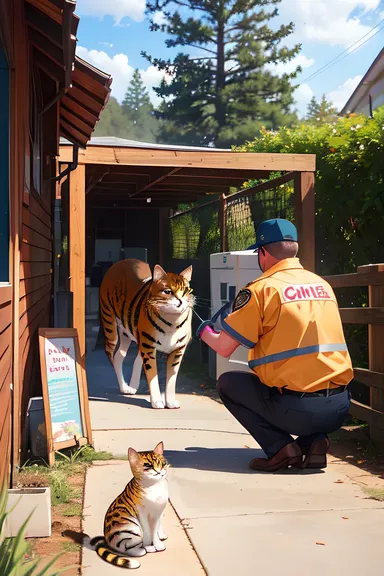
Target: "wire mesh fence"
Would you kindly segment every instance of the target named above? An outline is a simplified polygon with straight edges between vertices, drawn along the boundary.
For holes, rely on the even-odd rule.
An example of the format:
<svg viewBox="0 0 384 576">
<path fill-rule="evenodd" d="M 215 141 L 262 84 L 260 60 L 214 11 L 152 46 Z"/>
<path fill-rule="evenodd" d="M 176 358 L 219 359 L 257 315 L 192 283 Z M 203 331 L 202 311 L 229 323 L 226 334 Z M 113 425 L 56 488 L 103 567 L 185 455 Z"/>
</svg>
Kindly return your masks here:
<svg viewBox="0 0 384 576">
<path fill-rule="evenodd" d="M 219 199 L 206 204 L 186 211 L 172 217 L 170 227 L 171 232 L 172 254 L 172 258 L 177 259 L 199 259 L 209 256 L 209 254 L 220 251 L 219 201 Z"/>
<path fill-rule="evenodd" d="M 226 204 L 226 227 L 227 249 L 231 251 L 236 250 L 244 250 L 256 242 L 256 230 L 259 223 L 264 220 L 271 218 L 286 218 L 294 222 L 293 192 L 294 192 L 292 183 L 286 183 L 274 189 L 256 193 L 256 194 L 250 190 L 249 194 L 240 196 L 236 195 L 227 197 Z"/>
<path fill-rule="evenodd" d="M 210 254 L 224 250 L 243 250 L 255 243 L 257 226 L 263 220 L 276 217 L 285 218 L 294 221 L 293 195 L 294 191 L 292 182 L 288 182 L 267 190 L 255 192 L 250 188 L 248 192 L 244 191 L 227 197 L 221 204 L 221 198 L 208 203 L 182 212 L 172 217 L 170 226 L 171 236 L 170 241 L 172 246 L 171 253 L 173 259 L 194 259 L 209 258 Z M 220 219 L 220 210 L 224 210 L 224 217 Z"/>
</svg>

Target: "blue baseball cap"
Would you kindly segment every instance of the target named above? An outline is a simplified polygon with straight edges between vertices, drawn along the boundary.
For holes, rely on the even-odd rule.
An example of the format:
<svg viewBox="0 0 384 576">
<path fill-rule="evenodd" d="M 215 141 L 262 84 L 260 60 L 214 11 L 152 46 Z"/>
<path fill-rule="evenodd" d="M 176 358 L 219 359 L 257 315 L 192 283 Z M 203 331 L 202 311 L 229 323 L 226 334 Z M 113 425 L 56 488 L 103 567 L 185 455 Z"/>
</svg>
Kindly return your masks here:
<svg viewBox="0 0 384 576">
<path fill-rule="evenodd" d="M 291 222 L 284 219 L 272 219 L 261 222 L 258 227 L 256 235 L 257 241 L 254 247 L 258 248 L 265 245 L 278 242 L 287 241 L 297 242 L 298 240 L 296 226 Z"/>
</svg>

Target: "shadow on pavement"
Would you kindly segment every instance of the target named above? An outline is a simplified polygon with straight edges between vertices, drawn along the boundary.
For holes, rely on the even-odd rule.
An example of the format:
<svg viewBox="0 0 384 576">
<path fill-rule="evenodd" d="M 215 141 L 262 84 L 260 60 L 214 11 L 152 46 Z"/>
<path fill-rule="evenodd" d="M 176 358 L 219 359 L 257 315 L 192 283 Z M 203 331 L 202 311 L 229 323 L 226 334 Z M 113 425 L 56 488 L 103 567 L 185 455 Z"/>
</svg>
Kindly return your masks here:
<svg viewBox="0 0 384 576">
<path fill-rule="evenodd" d="M 165 450 L 165 456 L 173 468 L 188 468 L 200 470 L 242 474 L 264 474 L 249 469 L 249 462 L 254 458 L 262 458 L 266 456 L 261 449 L 238 448 L 215 448 L 193 447 L 186 447 L 184 451 L 170 450 Z M 275 474 L 299 474 L 303 475 L 324 473 L 324 470 L 300 470 L 292 468 L 275 472 Z"/>
</svg>

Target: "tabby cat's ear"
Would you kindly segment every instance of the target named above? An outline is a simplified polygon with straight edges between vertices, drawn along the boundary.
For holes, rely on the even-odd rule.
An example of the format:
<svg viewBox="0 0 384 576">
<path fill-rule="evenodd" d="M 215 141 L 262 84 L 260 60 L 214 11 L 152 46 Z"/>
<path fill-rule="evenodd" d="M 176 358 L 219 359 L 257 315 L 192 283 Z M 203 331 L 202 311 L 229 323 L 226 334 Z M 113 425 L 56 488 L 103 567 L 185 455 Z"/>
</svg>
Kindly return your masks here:
<svg viewBox="0 0 384 576">
<path fill-rule="evenodd" d="M 159 442 L 153 451 L 155 454 L 159 455 L 163 455 L 164 449 L 164 445 L 162 441 L 160 442 Z"/>
<path fill-rule="evenodd" d="M 131 466 L 133 465 L 134 466 L 138 464 L 140 460 L 140 458 L 138 454 L 134 449 L 130 447 L 128 450 L 128 459 Z"/>
<path fill-rule="evenodd" d="M 158 281 L 167 277 L 167 273 L 164 270 L 160 265 L 156 264 L 154 268 L 153 275 L 153 279 L 154 281 Z"/>
<path fill-rule="evenodd" d="M 190 266 L 181 272 L 180 271 L 180 276 L 184 277 L 189 283 L 191 281 L 192 273 L 192 265 Z"/>
</svg>

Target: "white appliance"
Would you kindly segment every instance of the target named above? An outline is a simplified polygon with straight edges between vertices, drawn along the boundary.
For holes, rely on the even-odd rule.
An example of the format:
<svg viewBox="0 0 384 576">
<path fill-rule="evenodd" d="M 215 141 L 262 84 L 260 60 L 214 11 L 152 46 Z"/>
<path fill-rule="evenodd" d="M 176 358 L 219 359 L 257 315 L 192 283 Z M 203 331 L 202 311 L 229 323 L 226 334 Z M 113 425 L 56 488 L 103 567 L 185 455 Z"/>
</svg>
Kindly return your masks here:
<svg viewBox="0 0 384 576">
<path fill-rule="evenodd" d="M 258 278 L 262 273 L 258 263 L 258 255 L 252 250 L 246 250 L 244 251 L 237 251 L 211 254 L 210 259 L 211 312 L 211 317 L 228 301 L 233 302 L 238 292 L 248 283 Z M 224 372 L 238 370 L 249 371 L 248 364 L 248 349 L 241 345 L 232 355 L 230 358 L 224 358 L 210 349 L 210 376 L 216 379 Z M 216 330 L 221 328 L 219 320 L 215 325 Z"/>
</svg>

